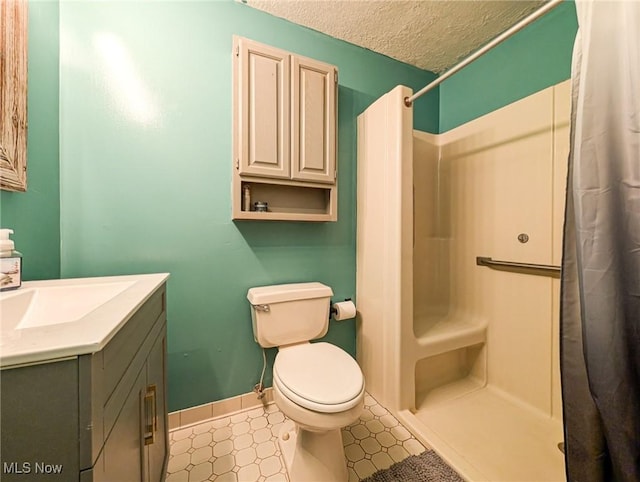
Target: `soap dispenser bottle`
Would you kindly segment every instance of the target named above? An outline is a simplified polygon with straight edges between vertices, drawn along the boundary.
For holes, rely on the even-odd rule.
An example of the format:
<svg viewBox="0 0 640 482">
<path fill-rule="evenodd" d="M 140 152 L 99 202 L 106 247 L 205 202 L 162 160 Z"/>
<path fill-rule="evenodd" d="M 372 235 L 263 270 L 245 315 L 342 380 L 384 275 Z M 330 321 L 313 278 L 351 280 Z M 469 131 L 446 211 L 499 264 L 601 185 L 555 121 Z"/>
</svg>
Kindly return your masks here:
<svg viewBox="0 0 640 482">
<path fill-rule="evenodd" d="M 14 242 L 9 238 L 9 234 L 13 234 L 13 230 L 9 229 L 0 229 L 0 291 L 12 290 L 20 287 L 22 283 L 22 254 L 14 249 Z"/>
</svg>

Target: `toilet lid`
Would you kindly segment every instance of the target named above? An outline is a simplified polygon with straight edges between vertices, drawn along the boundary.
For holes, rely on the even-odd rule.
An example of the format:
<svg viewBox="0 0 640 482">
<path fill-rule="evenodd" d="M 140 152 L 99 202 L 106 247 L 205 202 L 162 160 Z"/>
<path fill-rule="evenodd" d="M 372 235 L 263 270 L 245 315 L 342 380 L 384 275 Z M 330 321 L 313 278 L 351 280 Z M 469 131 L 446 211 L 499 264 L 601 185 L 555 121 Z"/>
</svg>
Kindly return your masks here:
<svg viewBox="0 0 640 482">
<path fill-rule="evenodd" d="M 274 381 L 285 395 L 296 403 L 306 408 L 323 412 L 334 412 L 346 410 L 358 404 L 364 389 L 364 379 L 360 368 L 355 360 L 348 354 L 336 346 L 325 342 L 320 342 L 281 348 L 276 357 L 274 364 Z"/>
</svg>

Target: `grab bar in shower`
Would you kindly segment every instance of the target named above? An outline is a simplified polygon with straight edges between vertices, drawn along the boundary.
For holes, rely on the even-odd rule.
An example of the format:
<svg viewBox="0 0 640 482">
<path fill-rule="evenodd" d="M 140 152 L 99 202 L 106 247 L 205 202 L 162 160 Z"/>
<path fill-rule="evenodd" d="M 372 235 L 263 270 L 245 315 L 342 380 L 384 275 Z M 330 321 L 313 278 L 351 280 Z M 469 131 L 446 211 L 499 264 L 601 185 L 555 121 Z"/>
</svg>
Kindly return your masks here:
<svg viewBox="0 0 640 482">
<path fill-rule="evenodd" d="M 548 276 L 559 279 L 561 271 L 561 266 L 524 263 L 496 260 L 489 257 L 476 257 L 476 264 L 479 266 L 483 266 L 498 270 L 519 272 L 522 273 L 543 276 Z"/>
</svg>

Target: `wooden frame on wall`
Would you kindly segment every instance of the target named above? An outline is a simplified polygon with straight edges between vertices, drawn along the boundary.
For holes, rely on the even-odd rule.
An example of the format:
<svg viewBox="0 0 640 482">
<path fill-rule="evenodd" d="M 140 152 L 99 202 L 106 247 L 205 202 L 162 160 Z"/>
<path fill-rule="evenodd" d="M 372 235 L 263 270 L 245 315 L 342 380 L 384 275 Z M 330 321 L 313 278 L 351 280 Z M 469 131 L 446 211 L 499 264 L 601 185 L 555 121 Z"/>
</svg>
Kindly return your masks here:
<svg viewBox="0 0 640 482">
<path fill-rule="evenodd" d="M 27 159 L 27 59 L 27 0 L 1 0 L 0 5 L 0 188 L 9 191 L 26 191 L 27 181 L 26 169 Z"/>
</svg>

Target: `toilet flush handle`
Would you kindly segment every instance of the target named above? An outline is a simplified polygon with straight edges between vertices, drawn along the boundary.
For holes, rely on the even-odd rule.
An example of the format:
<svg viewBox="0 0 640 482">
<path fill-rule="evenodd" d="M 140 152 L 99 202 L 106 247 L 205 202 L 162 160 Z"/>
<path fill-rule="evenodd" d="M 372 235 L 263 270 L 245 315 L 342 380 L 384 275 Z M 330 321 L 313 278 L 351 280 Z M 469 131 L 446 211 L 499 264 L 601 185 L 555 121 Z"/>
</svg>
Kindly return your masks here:
<svg viewBox="0 0 640 482">
<path fill-rule="evenodd" d="M 268 304 L 258 304 L 256 305 L 252 305 L 256 311 L 269 312 L 270 310 L 270 308 Z"/>
</svg>

